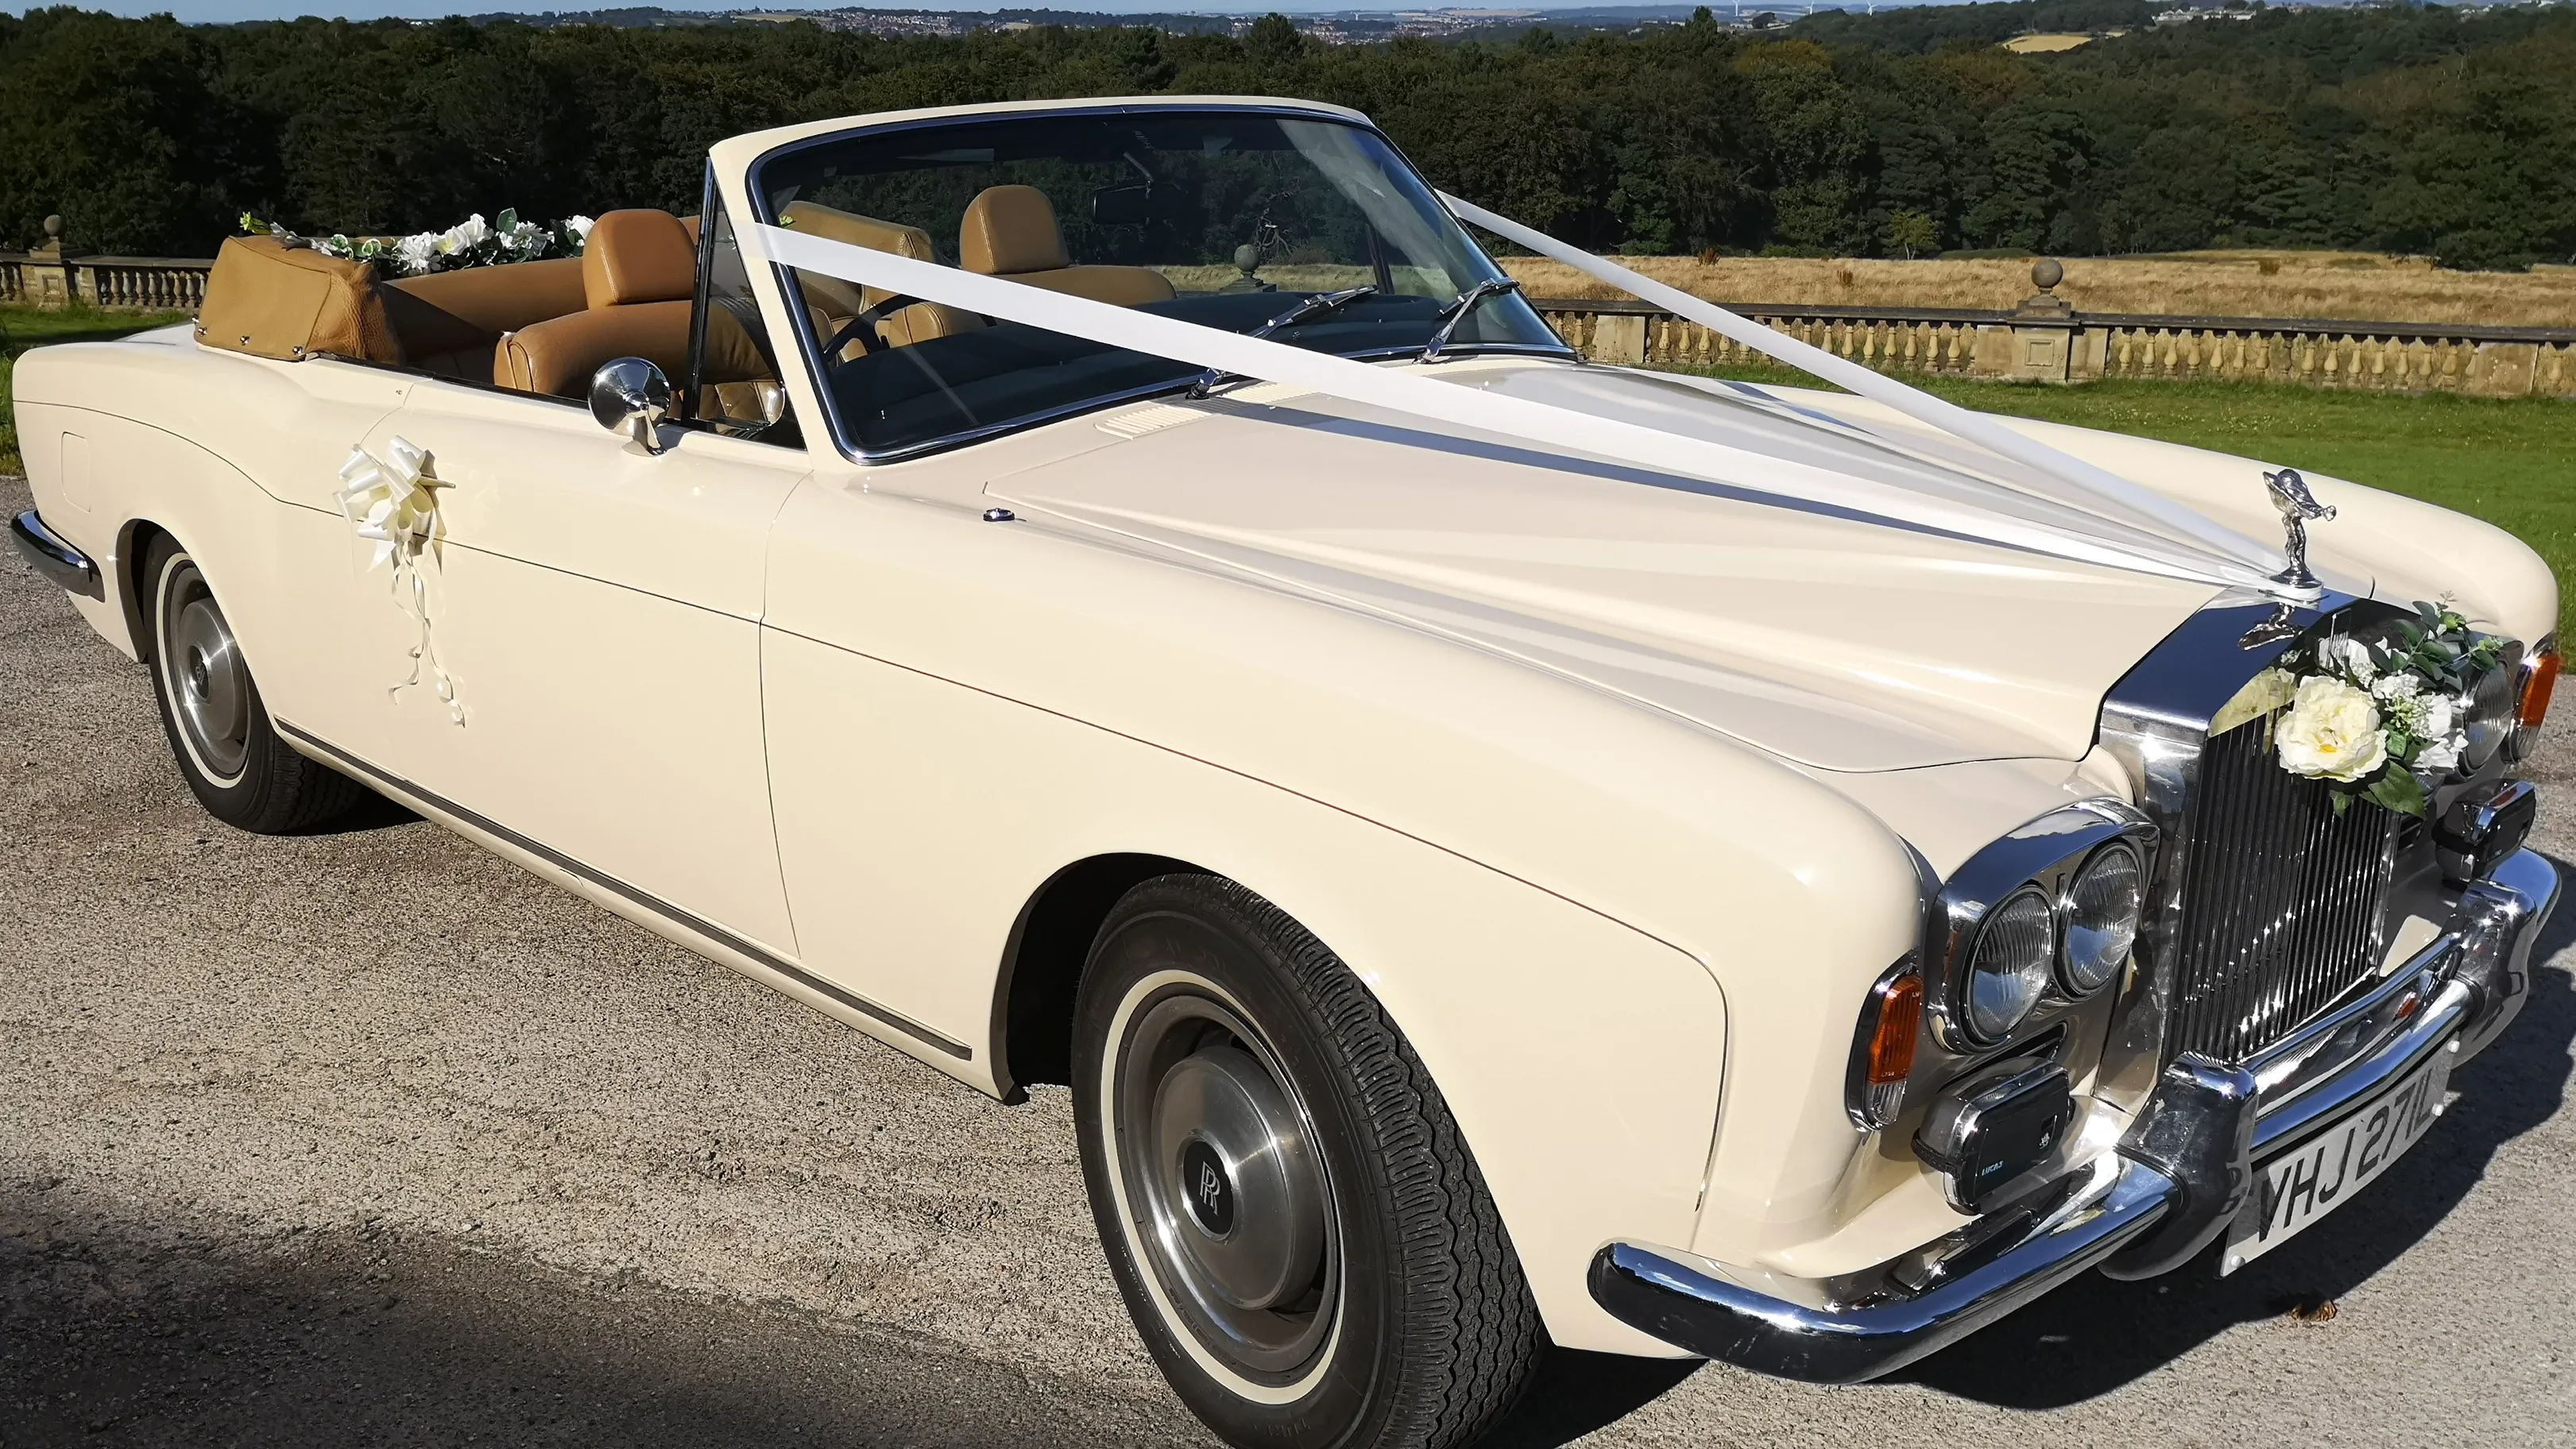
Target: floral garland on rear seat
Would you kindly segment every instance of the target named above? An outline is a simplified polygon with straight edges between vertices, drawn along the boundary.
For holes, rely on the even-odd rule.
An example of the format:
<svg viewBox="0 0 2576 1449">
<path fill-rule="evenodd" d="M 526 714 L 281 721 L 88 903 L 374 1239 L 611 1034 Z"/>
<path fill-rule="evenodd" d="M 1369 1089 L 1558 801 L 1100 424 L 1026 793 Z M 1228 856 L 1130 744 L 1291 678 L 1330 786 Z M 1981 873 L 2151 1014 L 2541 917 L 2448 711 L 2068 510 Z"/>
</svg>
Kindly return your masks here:
<svg viewBox="0 0 2576 1449">
<path fill-rule="evenodd" d="M 339 235 L 304 237 L 245 212 L 238 221 L 244 234 L 271 236 L 290 246 L 307 246 L 326 255 L 353 261 L 377 263 L 381 268 L 413 276 L 458 269 L 581 254 L 594 220 L 582 214 L 569 217 L 548 228 L 520 219 L 514 209 L 504 209 L 495 223 L 487 223 L 479 212 L 443 232 L 421 232 L 394 238 Z"/>
<path fill-rule="evenodd" d="M 2337 634 L 2286 651 L 2274 666 L 2256 675 L 2210 722 L 2211 736 L 2259 719 L 2268 721 L 2279 762 L 2289 773 L 2324 781 L 2340 816 L 2357 796 L 2402 814 L 2423 816 L 2428 808 L 2427 783 L 2436 783 L 2461 763 L 2473 690 L 2480 677 L 2499 663 L 2505 641 L 2471 630 L 2463 617 L 2445 605 L 2418 601 L 2415 619 L 2398 623 L 2387 643 Z"/>
</svg>

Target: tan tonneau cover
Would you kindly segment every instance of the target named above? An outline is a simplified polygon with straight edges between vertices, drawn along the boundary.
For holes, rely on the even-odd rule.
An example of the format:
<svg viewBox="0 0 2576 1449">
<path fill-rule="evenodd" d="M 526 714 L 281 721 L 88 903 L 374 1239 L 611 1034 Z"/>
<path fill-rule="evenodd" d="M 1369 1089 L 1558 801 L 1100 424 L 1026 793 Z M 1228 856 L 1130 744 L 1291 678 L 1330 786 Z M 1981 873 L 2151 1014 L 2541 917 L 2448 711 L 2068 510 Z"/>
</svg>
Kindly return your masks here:
<svg viewBox="0 0 2576 1449">
<path fill-rule="evenodd" d="M 373 265 L 335 258 L 305 246 L 288 246 L 272 236 L 233 237 L 224 241 L 209 277 L 194 333 L 201 344 L 286 361 L 321 355 L 398 364 L 406 359 L 388 324 Z"/>
</svg>

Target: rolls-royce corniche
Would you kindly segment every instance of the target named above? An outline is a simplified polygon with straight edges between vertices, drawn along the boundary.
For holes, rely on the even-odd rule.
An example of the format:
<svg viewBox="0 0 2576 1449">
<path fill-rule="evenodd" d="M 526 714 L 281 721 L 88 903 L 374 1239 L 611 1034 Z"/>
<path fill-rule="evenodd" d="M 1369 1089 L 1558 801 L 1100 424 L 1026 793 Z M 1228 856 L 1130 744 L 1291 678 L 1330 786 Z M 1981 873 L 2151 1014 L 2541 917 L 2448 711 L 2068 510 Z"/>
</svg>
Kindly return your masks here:
<svg viewBox="0 0 2576 1449">
<path fill-rule="evenodd" d="M 149 671 L 178 772 L 210 814 L 248 832 L 309 830 L 372 791 L 1000 1100 L 1069 1086 L 1099 1239 L 1142 1340 L 1192 1410 L 1237 1445 L 1458 1445 L 1494 1425 L 1551 1344 L 1852 1382 L 1928 1354 L 2086 1270 L 2200 1285 L 2347 1211 L 2436 1121 L 2451 1074 L 2514 1019 L 2558 876 L 2524 841 L 2535 799 L 2518 779 L 2558 673 L 2556 585 L 2530 548 L 2485 523 L 2293 465 L 1962 411 L 1435 190 L 1363 115 L 1286 99 L 1151 98 L 912 111 L 783 127 L 712 147 L 698 211 L 609 210 L 575 256 L 442 270 L 268 232 L 227 241 L 192 324 L 26 355 L 14 402 L 36 504 L 12 533 L 102 637 Z M 1574 264 L 1835 386 L 1790 387 L 1594 364 L 1564 345 L 1477 234 Z"/>
</svg>

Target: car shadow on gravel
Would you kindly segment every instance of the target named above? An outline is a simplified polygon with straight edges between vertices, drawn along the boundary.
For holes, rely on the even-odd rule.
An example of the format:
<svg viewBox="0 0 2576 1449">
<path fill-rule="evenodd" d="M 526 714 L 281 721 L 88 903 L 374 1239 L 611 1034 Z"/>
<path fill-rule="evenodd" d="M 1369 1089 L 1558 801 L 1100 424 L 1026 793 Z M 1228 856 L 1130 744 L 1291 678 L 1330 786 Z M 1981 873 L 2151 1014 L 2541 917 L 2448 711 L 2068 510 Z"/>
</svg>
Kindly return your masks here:
<svg viewBox="0 0 2576 1449">
<path fill-rule="evenodd" d="M 2563 963 L 2535 966 L 2531 998 L 2505 1034 L 2451 1080 L 2460 1097 L 2438 1127 L 2369 1190 L 2370 1209 L 2348 1211 L 2226 1279 L 2215 1277 L 2215 1255 L 2159 1279 L 2124 1283 L 2090 1273 L 1899 1375 L 1927 1387 L 1994 1405 L 2031 1410 L 2060 1407 L 2099 1396 L 2154 1371 L 2236 1324 L 2273 1318 L 2335 1300 L 2385 1269 L 2442 1221 L 2483 1177 L 2498 1148 L 2557 1114 L 2567 1094 L 2576 1029 L 2576 984 Z M 2576 941 L 2576 913 L 2563 900 L 2533 954 L 2534 963 L 2549 962 Z M 2576 869 L 2554 858 L 2563 891 L 2576 886 Z"/>
<path fill-rule="evenodd" d="M 245 1243 L 224 1227 L 181 1226 L 154 1243 L 85 1217 L 56 1184 L 0 1183 L 0 1444 L 110 1446 L 586 1445 L 734 1449 L 787 1445 L 1103 1445 L 1204 1443 L 1203 1434 L 1176 1403 L 1120 1400 L 1096 1388 L 965 1357 L 925 1342 L 833 1324 L 782 1306 L 694 1302 L 642 1285 L 607 1282 L 363 1226 Z"/>
</svg>

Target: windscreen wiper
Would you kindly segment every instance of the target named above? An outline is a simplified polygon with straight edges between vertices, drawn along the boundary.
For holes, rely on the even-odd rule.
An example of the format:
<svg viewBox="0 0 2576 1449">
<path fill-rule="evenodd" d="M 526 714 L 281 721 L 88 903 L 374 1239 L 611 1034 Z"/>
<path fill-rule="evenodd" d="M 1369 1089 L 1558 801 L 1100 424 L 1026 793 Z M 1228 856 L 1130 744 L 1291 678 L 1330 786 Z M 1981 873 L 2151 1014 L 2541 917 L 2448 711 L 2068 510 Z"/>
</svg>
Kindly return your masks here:
<svg viewBox="0 0 2576 1449">
<path fill-rule="evenodd" d="M 1464 291 L 1442 312 L 1439 326 L 1416 359 L 1418 363 L 1429 364 L 1443 361 L 1443 351 L 1455 332 L 1483 302 L 1495 296 L 1520 291 L 1522 283 L 1509 277 L 1480 281 Z"/>
<path fill-rule="evenodd" d="M 1363 285 L 1335 292 L 1314 294 L 1245 334 L 1252 338 L 1266 338 L 1283 329 L 1318 320 L 1377 293 L 1380 289 L 1373 285 Z M 1188 395 L 1194 399 L 1206 397 L 1212 389 L 1231 376 L 1218 369 L 1210 368 L 1192 386 Z"/>
</svg>

